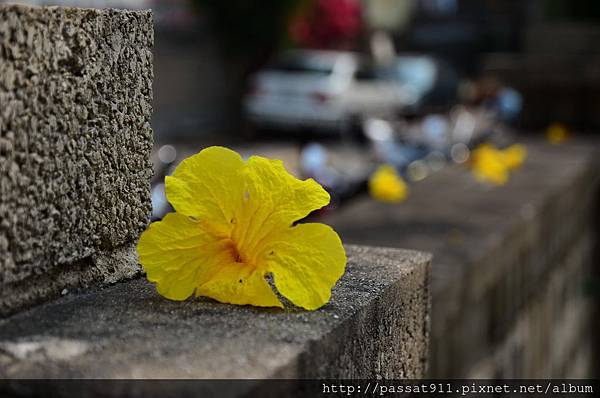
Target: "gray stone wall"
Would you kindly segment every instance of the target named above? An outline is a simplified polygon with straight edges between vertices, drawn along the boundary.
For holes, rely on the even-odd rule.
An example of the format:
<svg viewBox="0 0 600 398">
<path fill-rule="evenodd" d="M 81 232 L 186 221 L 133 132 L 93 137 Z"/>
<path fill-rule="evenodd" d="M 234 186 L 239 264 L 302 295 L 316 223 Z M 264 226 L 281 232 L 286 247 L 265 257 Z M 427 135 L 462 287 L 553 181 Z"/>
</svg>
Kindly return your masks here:
<svg viewBox="0 0 600 398">
<path fill-rule="evenodd" d="M 153 26 L 151 12 L 58 8 L 32 8 L 21 6 L 0 6 L 0 279 L 0 314 L 9 313 L 20 307 L 68 288 L 98 281 L 110 282 L 134 274 L 138 268 L 131 247 L 148 222 L 150 208 L 149 181 L 151 174 L 150 153 L 152 145 L 151 116 Z"/>
<path fill-rule="evenodd" d="M 159 379 L 182 378 L 236 379 L 355 378 L 369 379 L 420 378 L 425 375 L 428 349 L 430 299 L 429 282 L 431 255 L 415 251 L 366 247 L 346 246 L 348 259 L 347 270 L 332 291 L 330 303 L 315 311 L 285 310 L 223 304 L 205 298 L 176 302 L 160 297 L 152 284 L 142 278 L 101 289 L 90 289 L 83 294 L 70 294 L 0 321 L 0 378 L 119 379 Z M 131 392 L 110 392 L 104 382 L 86 385 L 93 391 L 80 391 L 80 396 L 117 396 L 121 397 L 176 396 L 203 397 L 202 392 L 162 394 L 153 391 L 154 383 L 147 386 L 151 391 L 141 391 L 138 383 Z M 177 388 L 181 385 L 167 382 L 165 387 Z M 288 396 L 287 390 L 276 396 Z"/>
<path fill-rule="evenodd" d="M 515 172 L 506 186 L 495 187 L 478 184 L 466 166 L 455 166 L 442 170 L 421 182 L 412 185 L 408 201 L 398 205 L 386 205 L 367 198 L 357 200 L 323 220 L 333 225 L 345 242 L 411 248 L 433 253 L 431 336 L 429 370 L 432 377 L 467 378 L 471 377 L 506 378 L 590 377 L 593 373 L 592 350 L 598 332 L 592 325 L 597 304 L 592 292 L 593 280 L 592 270 L 598 261 L 598 238 L 597 213 L 600 205 L 599 142 L 595 140 L 570 142 L 559 147 L 534 139 L 523 140 L 530 154 L 522 169 Z"/>
</svg>

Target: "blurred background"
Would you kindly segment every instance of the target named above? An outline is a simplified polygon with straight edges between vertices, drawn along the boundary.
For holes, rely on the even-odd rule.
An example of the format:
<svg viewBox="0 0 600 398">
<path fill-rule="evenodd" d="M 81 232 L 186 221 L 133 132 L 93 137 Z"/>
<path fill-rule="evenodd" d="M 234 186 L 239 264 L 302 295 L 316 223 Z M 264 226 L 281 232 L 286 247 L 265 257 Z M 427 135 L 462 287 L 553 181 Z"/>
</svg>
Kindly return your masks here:
<svg viewBox="0 0 600 398">
<path fill-rule="evenodd" d="M 255 154 L 282 159 L 290 172 L 302 178 L 314 177 L 332 194 L 332 204 L 315 216 L 335 225 L 345 241 L 433 250 L 441 274 L 445 259 L 454 256 L 462 263 L 470 252 L 462 246 L 477 247 L 491 229 L 468 235 L 469 215 L 453 221 L 432 215 L 417 223 L 413 210 L 395 219 L 403 228 L 390 227 L 391 209 L 366 206 L 343 212 L 346 205 L 367 198 L 401 203 L 413 185 L 451 167 L 473 168 L 486 184 L 506 184 L 506 174 L 498 156 L 519 166 L 527 156 L 525 148 L 511 146 L 520 142 L 558 144 L 573 137 L 586 139 L 584 146 L 596 145 L 600 126 L 600 2 L 593 0 L 266 0 L 81 0 L 45 1 L 20 1 L 24 4 L 153 9 L 155 22 L 153 127 L 155 136 L 153 189 L 153 220 L 158 220 L 171 209 L 164 195 L 164 178 L 183 159 L 210 145 L 229 145 L 246 156 Z M 519 214 L 527 219 L 533 210 L 519 196 L 539 180 L 536 167 L 513 188 L 497 198 L 487 185 L 480 195 L 457 192 L 472 185 L 458 174 L 444 174 L 420 193 L 432 207 L 470 202 L 473 214 L 497 212 L 498 223 L 503 218 L 501 199 L 524 205 Z M 532 371 L 501 364 L 488 374 L 475 371 L 452 371 L 449 351 L 434 347 L 433 376 L 464 375 L 518 376 L 566 375 L 562 369 Z M 555 162 L 543 149 L 532 161 L 535 165 Z M 545 333 L 543 320 L 529 338 L 536 340 Z M 589 278 L 587 291 L 598 297 L 598 283 Z M 509 332 L 487 334 L 498 341 L 508 340 Z M 540 352 L 549 352 L 554 340 L 544 339 Z M 416 233 L 427 237 L 428 243 L 412 238 Z M 373 224 L 378 214 L 384 219 L 377 229 Z M 544 362 L 542 353 L 530 361 Z M 500 156 L 489 148 L 508 151 Z M 492 298 L 492 306 L 505 299 Z M 484 151 L 473 152 L 487 142 Z M 437 302 L 434 290 L 434 322 Z M 582 326 L 589 329 L 589 318 Z"/>
<path fill-rule="evenodd" d="M 419 180 L 448 161 L 465 162 L 474 146 L 493 135 L 502 136 L 552 130 L 559 135 L 569 132 L 592 133 L 600 128 L 600 4 L 593 0 L 484 0 L 266 0 L 256 3 L 240 0 L 41 0 L 20 2 L 28 4 L 153 9 L 155 21 L 154 129 L 156 146 L 155 165 L 154 218 L 160 218 L 169 208 L 161 191 L 163 178 L 179 161 L 207 145 L 218 144 L 282 158 L 293 173 L 316 178 L 331 191 L 337 204 L 364 191 L 368 177 L 379 163 L 391 163 L 405 178 Z"/>
<path fill-rule="evenodd" d="M 155 22 L 154 106 L 155 164 L 154 218 L 160 218 L 170 209 L 161 191 L 163 178 L 179 161 L 209 144 L 232 145 L 240 150 L 283 158 L 292 173 L 315 178 L 331 191 L 336 204 L 364 191 L 369 177 L 380 163 L 391 163 L 405 179 L 420 180 L 448 162 L 465 162 L 474 146 L 493 137 L 505 145 L 519 135 L 544 131 L 560 136 L 572 133 L 593 134 L 600 126 L 600 4 L 593 0 L 401 0 L 264 0 L 255 4 L 244 0 L 31 0 L 18 3 L 110 8 L 153 9 Z"/>
</svg>

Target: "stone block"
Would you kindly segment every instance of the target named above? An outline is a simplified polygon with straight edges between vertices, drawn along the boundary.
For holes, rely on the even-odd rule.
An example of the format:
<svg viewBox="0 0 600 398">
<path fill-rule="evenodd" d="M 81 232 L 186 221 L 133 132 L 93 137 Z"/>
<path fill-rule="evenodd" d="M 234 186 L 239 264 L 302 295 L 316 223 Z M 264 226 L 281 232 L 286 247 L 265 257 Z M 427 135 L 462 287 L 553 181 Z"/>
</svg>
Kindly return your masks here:
<svg viewBox="0 0 600 398">
<path fill-rule="evenodd" d="M 424 376 L 427 364 L 429 300 L 428 278 L 431 256 L 420 252 L 355 246 L 347 246 L 348 270 L 333 290 L 331 302 L 317 311 L 267 309 L 223 304 L 206 299 L 173 302 L 160 297 L 148 281 L 139 279 L 58 299 L 0 321 L 0 378 L 61 378 L 136 379 L 207 378 L 215 379 L 244 378 L 262 379 L 277 378 L 357 378 L 370 379 L 419 378 Z"/>
<path fill-rule="evenodd" d="M 576 140 L 556 147 L 539 140 L 521 138 L 520 142 L 526 145 L 529 155 L 523 167 L 515 172 L 507 185 L 499 187 L 486 186 L 477 182 L 465 165 L 450 166 L 411 186 L 411 191 L 407 201 L 399 205 L 384 204 L 368 198 L 358 198 L 321 220 L 333 226 L 345 242 L 359 244 L 376 244 L 392 247 L 410 247 L 434 254 L 435 264 L 432 270 L 432 310 L 430 376 L 462 378 L 477 375 L 487 377 L 564 377 L 574 341 L 589 342 L 591 334 L 582 332 L 590 329 L 593 316 L 589 300 L 581 297 L 581 292 L 591 273 L 588 263 L 593 262 L 592 244 L 597 238 L 594 213 L 598 208 L 600 183 L 599 144 L 597 140 Z M 582 312 L 565 328 L 576 335 L 561 338 L 553 335 L 552 330 L 563 330 L 565 311 L 560 303 L 570 302 Z"/>
<path fill-rule="evenodd" d="M 65 289 L 99 281 L 110 282 L 134 274 L 138 268 L 130 247 L 148 223 L 150 208 L 149 182 L 151 175 L 150 153 L 152 146 L 151 115 L 153 22 L 150 12 L 0 5 L 0 239 L 0 316 Z"/>
</svg>

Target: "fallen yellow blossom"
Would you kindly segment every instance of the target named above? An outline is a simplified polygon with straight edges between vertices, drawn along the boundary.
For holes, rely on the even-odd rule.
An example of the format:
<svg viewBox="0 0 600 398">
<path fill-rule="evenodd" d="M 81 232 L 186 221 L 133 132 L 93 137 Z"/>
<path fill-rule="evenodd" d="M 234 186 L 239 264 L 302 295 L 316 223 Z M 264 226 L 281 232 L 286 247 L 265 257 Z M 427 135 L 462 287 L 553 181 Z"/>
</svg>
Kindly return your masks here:
<svg viewBox="0 0 600 398">
<path fill-rule="evenodd" d="M 329 194 L 313 179 L 302 181 L 287 173 L 281 161 L 254 156 L 245 161 L 234 151 L 221 147 L 209 147 L 183 161 L 171 176 L 166 178 L 166 195 L 176 212 L 167 214 L 163 220 L 152 224 L 142 235 L 138 244 L 139 257 L 149 281 L 156 283 L 158 293 L 171 300 L 184 300 L 192 295 L 209 297 L 224 303 L 270 307 L 284 307 L 267 278 L 270 274 L 277 292 L 296 305 L 311 310 L 321 307 L 330 300 L 331 289 L 345 271 L 346 255 L 340 238 L 331 227 L 318 223 L 294 224 L 311 212 L 328 204 L 330 200 Z"/>
<path fill-rule="evenodd" d="M 372 197 L 378 200 L 386 202 L 397 203 L 401 202 L 406 199 L 408 192 L 408 187 L 402 178 L 393 166 L 386 164 L 379 167 L 372 175 L 369 181 L 369 192 Z"/>
</svg>

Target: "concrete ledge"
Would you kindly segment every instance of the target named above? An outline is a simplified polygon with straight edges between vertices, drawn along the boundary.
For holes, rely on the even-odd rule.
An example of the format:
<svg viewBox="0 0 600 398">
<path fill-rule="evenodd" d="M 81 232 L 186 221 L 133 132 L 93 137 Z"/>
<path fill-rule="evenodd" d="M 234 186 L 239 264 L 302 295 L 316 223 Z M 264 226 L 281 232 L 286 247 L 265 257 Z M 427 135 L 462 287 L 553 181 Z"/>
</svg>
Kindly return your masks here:
<svg viewBox="0 0 600 398">
<path fill-rule="evenodd" d="M 589 288 L 592 267 L 598 262 L 593 253 L 597 240 L 596 214 L 600 201 L 600 142 L 596 140 L 574 140 L 558 147 L 535 138 L 521 139 L 528 149 L 528 157 L 522 168 L 516 171 L 506 186 L 494 187 L 478 183 L 466 166 L 459 165 L 446 168 L 413 185 L 407 201 L 399 205 L 387 205 L 365 197 L 359 198 L 321 220 L 333 226 L 346 243 L 413 248 L 433 253 L 435 260 L 431 283 L 432 295 L 430 376 L 438 378 L 463 378 L 526 377 L 533 378 L 590 377 L 590 361 L 583 357 L 579 361 L 576 351 L 595 340 L 591 326 L 592 315 Z M 586 361 L 588 366 L 577 365 Z"/>
<path fill-rule="evenodd" d="M 348 270 L 335 288 L 330 304 L 315 312 L 287 311 L 226 305 L 207 300 L 172 302 L 158 296 L 151 284 L 143 279 L 70 295 L 0 321 L 0 378 L 348 378 L 416 378 L 424 376 L 426 367 L 429 303 L 428 279 L 431 255 L 414 251 L 348 246 Z"/>
<path fill-rule="evenodd" d="M 63 289 L 92 282 L 106 282 L 131 276 L 139 269 L 134 259 L 121 267 L 110 261 L 115 251 L 127 250 L 147 224 L 150 211 L 149 181 L 152 173 L 150 158 L 152 135 L 150 126 L 152 91 L 152 62 L 153 26 L 150 12 L 0 5 L 0 165 L 0 317 L 46 297 L 59 294 Z"/>
</svg>

